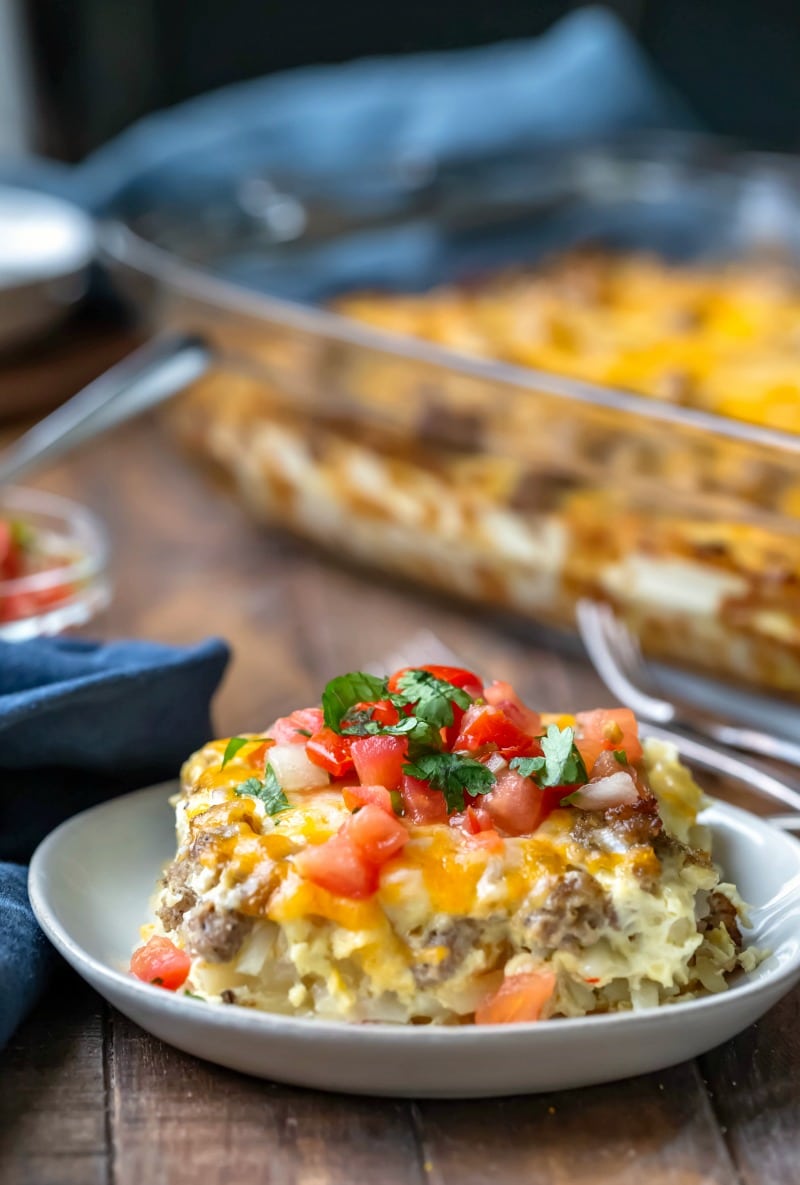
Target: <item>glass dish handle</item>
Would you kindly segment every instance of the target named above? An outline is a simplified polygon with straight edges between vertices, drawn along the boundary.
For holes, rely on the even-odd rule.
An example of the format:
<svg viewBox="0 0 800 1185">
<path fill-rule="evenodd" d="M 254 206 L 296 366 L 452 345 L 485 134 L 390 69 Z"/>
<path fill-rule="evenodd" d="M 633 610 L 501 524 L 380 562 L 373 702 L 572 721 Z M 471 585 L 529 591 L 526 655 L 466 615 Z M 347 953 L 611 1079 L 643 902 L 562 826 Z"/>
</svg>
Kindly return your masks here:
<svg viewBox="0 0 800 1185">
<path fill-rule="evenodd" d="M 209 371 L 213 356 L 212 347 L 200 336 L 192 334 L 170 334 L 156 337 L 107 371 L 30 429 L 0 455 L 0 486 L 16 481 L 108 430 L 172 397 Z"/>
</svg>

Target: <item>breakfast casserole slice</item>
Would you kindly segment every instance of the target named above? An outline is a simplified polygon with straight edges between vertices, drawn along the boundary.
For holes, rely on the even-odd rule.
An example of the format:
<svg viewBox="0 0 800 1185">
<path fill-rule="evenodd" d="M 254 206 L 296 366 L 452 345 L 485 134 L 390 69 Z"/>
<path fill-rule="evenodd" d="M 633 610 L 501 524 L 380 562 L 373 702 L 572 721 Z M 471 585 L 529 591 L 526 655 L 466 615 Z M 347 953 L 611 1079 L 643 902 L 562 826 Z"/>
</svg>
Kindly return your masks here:
<svg viewBox="0 0 800 1185">
<path fill-rule="evenodd" d="M 729 975 L 757 958 L 742 945 L 740 896 L 721 880 L 711 858 L 709 833 L 696 821 L 703 795 L 668 743 L 640 742 L 635 717 L 625 708 L 544 717 L 523 704 L 508 683 L 484 683 L 474 673 L 451 666 L 400 669 L 387 680 L 356 671 L 328 683 L 320 706 L 293 712 L 262 734 L 210 742 L 187 761 L 176 800 L 178 851 L 156 892 L 154 921 L 142 928 L 143 945 L 133 955 L 131 971 L 148 982 L 210 1000 L 291 1015 L 363 1022 L 481 1024 L 646 1008 L 726 988 Z"/>
</svg>

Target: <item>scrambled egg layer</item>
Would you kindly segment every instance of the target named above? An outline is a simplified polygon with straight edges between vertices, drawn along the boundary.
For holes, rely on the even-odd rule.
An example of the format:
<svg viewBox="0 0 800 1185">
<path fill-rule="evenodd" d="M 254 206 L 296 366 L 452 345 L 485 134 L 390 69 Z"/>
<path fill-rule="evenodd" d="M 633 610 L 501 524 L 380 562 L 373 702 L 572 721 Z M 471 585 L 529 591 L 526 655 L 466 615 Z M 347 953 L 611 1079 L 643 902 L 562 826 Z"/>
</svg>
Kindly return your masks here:
<svg viewBox="0 0 800 1185">
<path fill-rule="evenodd" d="M 696 821 L 703 796 L 671 746 L 649 741 L 645 747 L 644 769 L 658 800 L 665 830 L 654 842 L 630 842 L 595 815 L 593 831 L 586 828 L 587 813 L 571 808 L 556 809 L 534 835 L 504 839 L 499 850 L 487 849 L 448 825 L 415 826 L 402 853 L 383 867 L 377 893 L 362 901 L 338 896 L 298 875 L 293 855 L 334 835 L 348 815 L 339 787 L 288 794 L 290 809 L 271 817 L 258 799 L 236 795 L 233 788 L 257 771 L 247 756 L 259 746 L 246 746 L 221 770 L 224 741 L 209 744 L 186 763 L 183 792 L 176 798 L 178 852 L 156 895 L 156 923 L 144 928 L 145 935 L 164 933 L 194 956 L 187 988 L 205 997 L 283 1013 L 359 1021 L 463 1023 L 471 1020 L 476 1008 L 508 975 L 548 966 L 558 977 L 548 1014 L 570 1016 L 647 1006 L 726 986 L 726 975 L 750 957 L 738 950 L 736 928 L 707 915 L 710 894 L 720 898 L 719 876 L 710 859 L 708 836 Z M 734 918 L 741 905 L 733 886 L 721 886 Z"/>
</svg>

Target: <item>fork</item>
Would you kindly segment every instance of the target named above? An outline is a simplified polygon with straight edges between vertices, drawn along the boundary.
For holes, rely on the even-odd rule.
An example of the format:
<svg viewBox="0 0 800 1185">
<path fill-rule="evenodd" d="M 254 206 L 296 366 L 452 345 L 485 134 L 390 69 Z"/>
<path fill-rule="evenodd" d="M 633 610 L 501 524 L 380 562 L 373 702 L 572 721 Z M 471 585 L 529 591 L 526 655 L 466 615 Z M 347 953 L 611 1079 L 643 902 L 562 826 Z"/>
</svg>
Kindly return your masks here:
<svg viewBox="0 0 800 1185">
<path fill-rule="evenodd" d="M 757 729 L 733 724 L 708 711 L 695 707 L 684 701 L 665 699 L 658 695 L 651 675 L 643 659 L 637 639 L 609 604 L 582 598 L 577 607 L 577 621 L 582 640 L 595 668 L 607 686 L 618 699 L 632 709 L 637 717 L 657 725 L 673 727 L 706 738 L 721 745 L 778 760 L 800 767 L 800 745 Z"/>
<path fill-rule="evenodd" d="M 769 938 L 770 931 L 788 917 L 800 918 L 800 875 L 796 875 L 789 880 L 766 902 L 762 906 L 746 908 L 747 921 L 746 930 L 758 930 L 758 942 Z"/>
</svg>

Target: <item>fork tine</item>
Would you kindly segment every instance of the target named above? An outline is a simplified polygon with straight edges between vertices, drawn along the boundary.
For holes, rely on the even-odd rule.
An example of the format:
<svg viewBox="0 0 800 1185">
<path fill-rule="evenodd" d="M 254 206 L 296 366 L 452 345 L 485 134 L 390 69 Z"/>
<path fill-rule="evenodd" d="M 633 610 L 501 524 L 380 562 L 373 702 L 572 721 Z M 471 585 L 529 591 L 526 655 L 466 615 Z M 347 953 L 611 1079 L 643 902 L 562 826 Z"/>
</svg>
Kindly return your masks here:
<svg viewBox="0 0 800 1185">
<path fill-rule="evenodd" d="M 622 618 L 616 614 L 610 606 L 606 605 L 604 616 L 608 637 L 613 640 L 615 654 L 626 672 L 630 681 L 636 684 L 641 691 L 645 691 L 651 684 L 650 676 L 647 670 L 638 639 Z"/>
<path fill-rule="evenodd" d="M 598 673 L 613 694 L 637 714 L 645 718 L 665 723 L 672 718 L 671 706 L 650 696 L 637 685 L 630 673 L 631 664 L 628 659 L 631 650 L 630 637 L 625 626 L 620 633 L 619 624 L 613 610 L 609 605 L 582 598 L 576 609 L 579 631 L 590 658 Z"/>
</svg>

